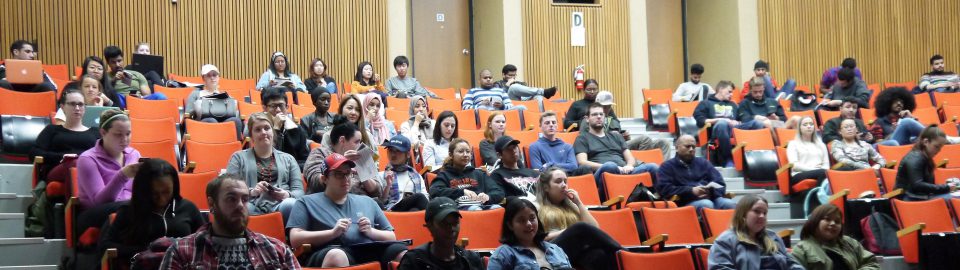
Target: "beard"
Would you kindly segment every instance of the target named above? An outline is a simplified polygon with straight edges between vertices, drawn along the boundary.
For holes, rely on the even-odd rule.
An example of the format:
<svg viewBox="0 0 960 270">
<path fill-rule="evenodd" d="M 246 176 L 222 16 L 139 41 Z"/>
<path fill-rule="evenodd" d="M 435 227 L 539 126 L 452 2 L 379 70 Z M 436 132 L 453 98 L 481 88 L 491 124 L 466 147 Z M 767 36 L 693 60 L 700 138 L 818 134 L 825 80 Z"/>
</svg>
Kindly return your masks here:
<svg viewBox="0 0 960 270">
<path fill-rule="evenodd" d="M 221 211 L 214 211 L 212 208 L 211 211 L 214 216 L 214 222 L 217 222 L 224 231 L 223 233 L 229 235 L 241 235 L 245 230 L 249 219 L 245 216 L 238 221 L 231 220 L 231 217 Z"/>
</svg>

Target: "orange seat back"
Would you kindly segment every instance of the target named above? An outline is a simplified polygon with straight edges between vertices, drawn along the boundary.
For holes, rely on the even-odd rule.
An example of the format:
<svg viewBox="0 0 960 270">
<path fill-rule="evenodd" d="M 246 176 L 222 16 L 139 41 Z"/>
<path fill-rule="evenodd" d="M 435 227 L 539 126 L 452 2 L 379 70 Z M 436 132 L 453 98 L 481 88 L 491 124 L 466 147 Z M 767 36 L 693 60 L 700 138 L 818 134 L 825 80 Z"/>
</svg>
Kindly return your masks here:
<svg viewBox="0 0 960 270">
<path fill-rule="evenodd" d="M 897 199 L 893 199 L 893 204 L 898 221 L 899 220 L 901 229 L 918 223 L 925 223 L 926 227 L 922 232 L 927 233 L 956 232 L 947 203 L 942 199 L 936 198 L 924 201 L 904 201 Z"/>
<path fill-rule="evenodd" d="M 933 92 L 933 94 L 935 101 L 935 106 L 939 108 L 939 107 L 944 106 L 951 106 L 960 105 L 960 93 Z"/>
<path fill-rule="evenodd" d="M 154 85 L 154 92 L 162 93 L 166 96 L 168 100 L 172 100 L 177 102 L 178 106 L 186 108 L 185 102 L 191 93 L 198 88 L 187 87 L 189 88 L 174 88 L 166 87 L 159 85 Z M 187 113 L 193 113 L 192 111 Z"/>
<path fill-rule="evenodd" d="M 202 211 L 210 209 L 208 203 L 206 193 L 206 187 L 209 182 L 218 176 L 218 172 L 214 171 L 198 173 L 179 173 L 178 175 L 180 183 L 180 187 L 181 196 L 196 205 L 198 209 Z"/>
<path fill-rule="evenodd" d="M 540 129 L 540 124 L 539 120 L 542 113 L 536 110 L 523 110 L 522 113 L 524 126 L 523 124 L 523 129 L 531 129 L 539 131 Z M 562 122 L 563 119 L 557 118 L 558 122 Z M 559 130 L 559 125 L 558 128 Z"/>
<path fill-rule="evenodd" d="M 670 245 L 687 244 L 703 244 L 704 240 L 695 208 L 691 206 L 686 206 L 677 208 L 657 208 L 647 207 L 640 210 L 642 214 L 646 232 L 650 235 L 668 234 L 669 238 L 665 243 Z"/>
<path fill-rule="evenodd" d="M 936 168 L 934 171 L 934 184 L 940 185 L 945 184 L 947 179 L 952 178 L 960 178 L 960 168 Z"/>
<path fill-rule="evenodd" d="M 148 100 L 130 96 L 128 96 L 126 100 L 127 109 L 129 110 L 131 118 L 150 119 L 174 119 L 179 122 L 181 118 L 179 112 L 179 107 L 178 102 L 174 100 Z"/>
<path fill-rule="evenodd" d="M 478 146 L 481 141 L 485 139 L 483 130 L 464 130 L 460 129 L 458 134 L 459 138 L 466 140 L 471 146 Z M 479 154 L 478 152 L 474 154 Z"/>
<path fill-rule="evenodd" d="M 557 132 L 555 136 L 565 142 L 565 143 L 573 145 L 575 143 L 576 139 L 580 134 L 580 132 Z"/>
<path fill-rule="evenodd" d="M 456 117 L 457 121 L 457 127 L 461 132 L 461 134 L 463 130 L 477 130 L 479 126 L 477 125 L 476 110 L 463 110 L 459 111 L 452 111 Z"/>
<path fill-rule="evenodd" d="M 505 116 L 506 131 L 518 131 L 522 130 L 522 124 L 520 120 L 520 116 L 519 111 L 512 110 L 514 111 L 498 111 Z M 483 110 L 477 110 L 478 114 L 478 119 L 480 126 L 481 130 L 485 129 L 489 124 L 488 122 L 489 118 L 495 111 Z"/>
<path fill-rule="evenodd" d="M 881 177 L 883 181 L 884 188 L 884 192 L 887 193 L 891 192 L 895 189 L 897 169 L 881 168 Z"/>
<path fill-rule="evenodd" d="M 567 182 L 568 189 L 572 189 L 577 191 L 582 203 L 585 205 L 600 205 L 601 203 L 597 186 L 594 177 L 590 174 L 568 177 Z"/>
<path fill-rule="evenodd" d="M 257 104 L 253 104 L 245 102 L 238 102 L 238 110 L 243 120 L 247 119 L 248 117 L 254 113 L 261 112 L 263 111 L 263 107 L 261 105 Z"/>
<path fill-rule="evenodd" d="M 840 111 L 836 111 L 818 110 L 817 112 L 819 115 L 820 119 L 819 126 L 822 126 L 828 121 L 835 118 L 840 117 L 841 113 Z"/>
<path fill-rule="evenodd" d="M 52 78 L 63 80 L 70 80 L 70 76 L 68 66 L 65 64 L 57 64 L 55 65 L 42 65 L 43 71 Z M 64 85 L 59 85 L 59 88 L 62 89 Z"/>
<path fill-rule="evenodd" d="M 917 107 L 911 114 L 922 124 L 926 126 L 929 125 L 942 123 L 938 113 L 937 108 L 929 107 Z"/>
<path fill-rule="evenodd" d="M 395 124 L 395 128 L 399 131 L 400 127 L 400 124 L 410 119 L 410 114 L 406 109 L 400 110 L 402 109 L 386 109 L 384 113 L 385 119 L 391 121 Z"/>
<path fill-rule="evenodd" d="M 774 141 L 769 129 L 747 130 L 733 128 L 733 133 L 737 143 L 746 143 L 745 150 L 749 151 L 752 150 L 775 150 L 775 146 Z"/>
<path fill-rule="evenodd" d="M 176 142 L 178 140 L 176 126 L 174 119 L 170 118 L 160 119 L 148 119 L 130 118 L 131 128 L 131 142 L 157 142 L 167 140 Z"/>
<path fill-rule="evenodd" d="M 631 209 L 618 209 L 620 210 L 602 211 L 590 211 L 591 215 L 595 218 L 601 230 L 608 234 L 612 238 L 618 242 L 621 246 L 640 246 L 641 242 L 634 219 L 633 212 Z"/>
<path fill-rule="evenodd" d="M 434 112 L 434 116 L 438 116 L 440 112 L 445 111 L 452 111 L 450 112 L 462 111 L 462 105 L 460 100 L 456 99 L 428 99 L 428 108 Z"/>
<path fill-rule="evenodd" d="M 139 151 L 142 157 L 163 159 L 175 167 L 179 169 L 180 165 L 177 158 L 176 151 L 177 144 L 175 140 L 161 140 L 163 141 L 147 142 L 131 142 L 129 146 Z"/>
<path fill-rule="evenodd" d="M 259 215 L 250 215 L 248 221 L 248 229 L 255 232 L 280 240 L 283 242 L 287 242 L 282 215 L 280 212 L 271 212 L 271 213 Z"/>
<path fill-rule="evenodd" d="M 795 116 L 801 117 L 801 119 L 804 117 L 809 117 L 814 120 L 814 123 L 818 129 L 819 125 L 816 121 L 816 116 L 814 111 L 812 110 L 807 110 L 805 111 L 796 111 L 798 112 L 790 111 L 785 111 L 785 115 L 787 119 L 779 119 L 782 121 L 786 121 Z M 787 127 L 790 128 L 796 128 L 794 127 Z"/>
<path fill-rule="evenodd" d="M 219 82 L 219 87 L 222 89 L 250 90 L 255 88 L 257 80 L 253 79 L 249 79 L 235 80 L 231 79 L 221 78 Z"/>
<path fill-rule="evenodd" d="M 469 239 L 469 244 L 467 248 L 473 250 L 491 250 L 495 249 L 500 245 L 499 240 L 501 235 L 505 209 L 501 208 L 492 210 L 474 211 L 460 211 L 462 218 L 461 220 L 460 237 Z"/>
<path fill-rule="evenodd" d="M 185 140 L 203 143 L 215 144 L 237 142 L 236 127 L 233 122 L 209 123 L 188 119 L 185 122 L 186 126 L 185 133 Z"/>
<path fill-rule="evenodd" d="M 186 158 L 188 162 L 196 162 L 197 166 L 193 171 L 198 172 L 219 171 L 226 168 L 231 155 L 235 152 L 241 150 L 241 142 L 235 141 L 230 143 L 216 144 L 207 144 L 189 140 L 185 142 Z"/>
<path fill-rule="evenodd" d="M 913 145 L 889 146 L 878 144 L 877 146 L 877 150 L 880 156 L 884 157 L 887 162 L 897 164 L 913 147 Z"/>
<path fill-rule="evenodd" d="M 869 123 L 871 123 L 876 120 L 875 109 L 861 108 L 859 109 L 860 115 L 864 123 L 869 125 Z"/>
<path fill-rule="evenodd" d="M 603 175 L 604 186 L 606 187 L 607 197 L 608 199 L 612 199 L 618 196 L 622 196 L 627 199 L 636 186 L 641 183 L 648 187 L 653 187 L 652 179 L 649 173 L 644 173 L 637 175 L 630 175 L 612 174 L 608 172 L 604 172 Z"/>
<path fill-rule="evenodd" d="M 650 253 L 641 253 L 631 252 L 624 250 L 617 251 L 617 256 L 618 264 L 620 269 L 665 269 L 692 270 L 696 269 L 695 263 L 691 251 L 687 249 L 678 249 L 670 251 Z"/>
<path fill-rule="evenodd" d="M 291 112 L 295 118 L 300 119 L 316 111 L 316 108 L 311 106 L 292 105 L 291 108 Z"/>
<path fill-rule="evenodd" d="M 41 117 L 50 117 L 57 109 L 56 104 L 57 100 L 56 93 L 52 91 L 41 92 L 37 93 L 20 92 L 2 88 L 0 88 L 0 114 L 5 115 L 25 115 Z"/>
<path fill-rule="evenodd" d="M 455 88 L 431 88 L 433 89 L 429 89 L 435 94 L 436 94 L 439 99 L 459 101 L 460 99 L 457 98 L 458 94 L 458 90 Z"/>
<path fill-rule="evenodd" d="M 395 230 L 394 232 L 398 240 L 411 239 L 413 244 L 409 246 L 410 249 L 414 248 L 426 243 L 432 241 L 432 236 L 429 231 L 425 226 L 425 211 L 421 210 L 422 211 L 408 212 L 385 211 L 384 213 L 386 217 Z"/>
<path fill-rule="evenodd" d="M 191 76 L 184 76 L 171 73 L 170 75 L 169 73 L 169 78 L 170 80 L 174 80 L 180 82 L 188 82 L 198 84 L 202 84 L 204 83 L 202 78 L 201 77 Z"/>
<path fill-rule="evenodd" d="M 954 144 L 944 144 L 939 153 L 933 157 L 934 162 L 938 163 L 942 161 L 947 161 L 946 166 L 948 168 L 960 168 L 960 145 Z"/>
<path fill-rule="evenodd" d="M 661 166 L 664 162 L 663 154 L 660 149 L 650 149 L 648 150 L 631 150 L 630 152 L 632 156 L 637 162 L 638 165 L 640 161 L 646 163 L 653 163 Z"/>
<path fill-rule="evenodd" d="M 849 199 L 856 198 L 862 193 L 868 191 L 872 191 L 878 196 L 880 195 L 880 191 L 876 180 L 877 180 L 875 172 L 871 169 L 864 169 L 860 170 L 850 171 L 827 170 L 827 176 L 830 180 L 829 182 L 831 190 L 835 193 L 847 189 L 850 191 Z"/>
<path fill-rule="evenodd" d="M 777 136 L 778 144 L 776 144 L 783 147 L 787 146 L 788 143 L 796 138 L 797 130 L 795 129 L 777 128 L 776 127 L 775 132 Z"/>
<path fill-rule="evenodd" d="M 725 231 L 729 229 L 734 215 L 734 209 L 724 209 L 722 210 L 718 209 L 702 208 L 701 212 L 703 216 L 704 223 L 707 225 L 706 227 L 712 238 L 718 236 Z"/>
<path fill-rule="evenodd" d="M 388 108 L 390 109 L 406 111 L 409 107 L 409 103 L 410 101 L 406 98 L 399 98 L 392 96 L 387 96 L 386 99 L 386 104 L 388 105 L 383 108 Z"/>
<path fill-rule="evenodd" d="M 913 89 L 916 85 L 916 81 L 908 81 L 904 82 L 888 82 L 883 84 L 883 88 L 885 89 L 895 87 L 901 87 L 905 88 L 909 91 Z"/>
</svg>

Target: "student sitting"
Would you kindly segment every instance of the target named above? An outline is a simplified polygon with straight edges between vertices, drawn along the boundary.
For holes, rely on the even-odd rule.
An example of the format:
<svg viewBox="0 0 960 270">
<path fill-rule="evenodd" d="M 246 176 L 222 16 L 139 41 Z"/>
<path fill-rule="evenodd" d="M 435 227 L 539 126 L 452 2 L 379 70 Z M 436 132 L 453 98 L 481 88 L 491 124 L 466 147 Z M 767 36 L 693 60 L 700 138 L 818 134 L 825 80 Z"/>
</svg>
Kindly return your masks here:
<svg viewBox="0 0 960 270">
<path fill-rule="evenodd" d="M 401 135 L 396 135 L 382 145 L 388 150 L 389 165 L 386 166 L 384 171 L 380 172 L 378 176 L 385 185 L 382 201 L 386 202 L 384 209 L 392 211 L 418 211 L 426 208 L 429 196 L 426 183 L 420 174 L 410 166 L 410 141 L 405 137 Z"/>
</svg>

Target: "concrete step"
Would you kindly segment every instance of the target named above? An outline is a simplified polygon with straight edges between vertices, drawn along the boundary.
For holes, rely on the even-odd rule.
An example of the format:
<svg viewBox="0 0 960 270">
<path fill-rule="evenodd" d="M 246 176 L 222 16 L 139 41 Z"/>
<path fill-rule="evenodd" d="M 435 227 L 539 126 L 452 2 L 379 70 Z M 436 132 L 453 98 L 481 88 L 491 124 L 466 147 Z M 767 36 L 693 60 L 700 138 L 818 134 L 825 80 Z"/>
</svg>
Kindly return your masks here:
<svg viewBox="0 0 960 270">
<path fill-rule="evenodd" d="M 746 189 L 744 184 L 744 180 L 743 177 L 724 177 L 724 181 L 728 190 L 739 190 Z"/>
<path fill-rule="evenodd" d="M 779 219 L 790 219 L 791 217 L 790 215 L 791 211 L 789 203 L 770 203 L 768 206 L 768 215 L 767 213 L 768 220 Z"/>
<path fill-rule="evenodd" d="M 772 219 L 768 217 L 767 229 L 777 232 L 787 229 L 793 229 L 795 235 L 790 238 L 799 240 L 799 235 L 804 224 L 807 221 L 803 219 Z"/>
<path fill-rule="evenodd" d="M 20 238 L 24 237 L 25 214 L 21 213 L 0 213 L 0 238 Z"/>
<path fill-rule="evenodd" d="M 743 177 L 743 174 L 734 168 L 719 167 L 715 167 L 721 174 L 724 178 L 731 177 Z"/>
<path fill-rule="evenodd" d="M 21 195 L 29 195 L 32 188 L 32 171 L 33 167 L 32 164 L 0 164 L 0 193 L 13 193 Z"/>
<path fill-rule="evenodd" d="M 733 190 L 729 189 L 726 191 L 735 194 L 734 201 L 739 201 L 739 199 L 747 195 L 759 195 L 767 199 L 768 203 L 789 202 L 787 198 L 782 195 L 778 190 L 751 189 L 745 189 Z"/>
<path fill-rule="evenodd" d="M 0 238 L 0 265 L 5 267 L 14 266 L 60 265 L 62 257 L 67 251 L 64 239 L 23 238 Z"/>
<path fill-rule="evenodd" d="M 20 195 L 12 193 L 0 193 L 0 213 L 26 213 L 28 207 L 34 200 L 33 196 L 27 195 Z"/>
</svg>

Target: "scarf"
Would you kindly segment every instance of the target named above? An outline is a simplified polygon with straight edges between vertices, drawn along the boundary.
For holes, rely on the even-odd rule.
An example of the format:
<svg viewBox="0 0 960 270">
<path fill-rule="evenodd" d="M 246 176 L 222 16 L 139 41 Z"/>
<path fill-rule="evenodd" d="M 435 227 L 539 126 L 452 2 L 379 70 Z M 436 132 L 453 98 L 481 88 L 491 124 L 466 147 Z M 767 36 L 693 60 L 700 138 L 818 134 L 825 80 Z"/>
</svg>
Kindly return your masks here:
<svg viewBox="0 0 960 270">
<path fill-rule="evenodd" d="M 389 131 L 385 128 L 386 122 L 383 113 L 384 113 L 382 99 L 381 101 L 379 95 L 375 93 L 365 95 L 363 105 L 365 111 L 367 106 L 370 102 L 375 99 L 380 100 L 380 104 L 381 104 L 377 114 L 373 115 L 369 115 L 370 135 L 374 137 L 375 141 L 374 143 L 378 145 L 384 141 L 389 139 Z"/>
</svg>

